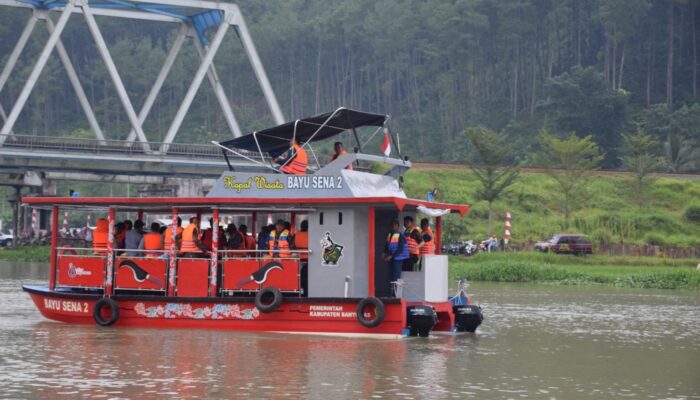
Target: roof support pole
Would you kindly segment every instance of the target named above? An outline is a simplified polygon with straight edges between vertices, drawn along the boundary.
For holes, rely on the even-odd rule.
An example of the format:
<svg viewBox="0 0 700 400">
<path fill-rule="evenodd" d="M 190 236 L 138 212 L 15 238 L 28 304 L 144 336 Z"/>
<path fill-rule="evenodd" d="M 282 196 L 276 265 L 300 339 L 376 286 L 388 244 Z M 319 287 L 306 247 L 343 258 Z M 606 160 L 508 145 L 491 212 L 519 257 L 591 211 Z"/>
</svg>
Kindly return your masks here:
<svg viewBox="0 0 700 400">
<path fill-rule="evenodd" d="M 49 282 L 49 289 L 54 290 L 56 285 L 57 257 L 58 233 L 58 221 L 59 207 L 55 205 L 52 208 L 51 220 L 50 233 L 51 231 L 50 252 L 50 259 Z M 19 236 L 15 232 L 15 237 Z"/>
<path fill-rule="evenodd" d="M 115 244 L 115 228 L 116 212 L 114 207 L 110 207 L 108 213 L 108 240 L 107 245 L 105 286 L 104 293 L 106 297 L 110 297 L 113 293 L 114 260 L 115 250 L 117 246 Z"/>
<path fill-rule="evenodd" d="M 286 121 L 278 103 L 267 76 L 262 63 L 260 59 L 241 13 L 237 5 L 230 5 L 235 11 L 236 17 L 234 21 L 243 46 L 250 60 L 251 65 L 272 113 L 273 118 L 276 124 L 282 124 Z"/>
<path fill-rule="evenodd" d="M 188 28 L 186 24 L 182 23 L 174 42 L 158 75 L 138 115 L 139 124 L 142 126 L 149 113 L 170 70 L 181 49 L 187 34 Z M 130 143 L 136 138 L 136 132 L 133 128 L 127 137 L 126 141 Z"/>
<path fill-rule="evenodd" d="M 367 296 L 371 297 L 375 296 L 375 228 L 375 207 L 369 207 L 368 214 L 368 256 L 368 281 Z"/>
<path fill-rule="evenodd" d="M 175 296 L 176 292 L 175 283 L 176 285 L 176 266 L 177 244 L 177 236 L 178 226 L 177 222 L 178 218 L 178 208 L 172 208 L 172 218 L 170 228 L 171 240 L 170 249 L 163 249 L 168 255 L 168 287 L 167 292 L 168 296 Z M 164 234 L 168 234 L 168 230 L 166 230 Z"/>
<path fill-rule="evenodd" d="M 164 154 L 168 151 L 170 145 L 173 141 L 186 115 L 207 71 L 213 60 L 215 54 L 220 46 L 230 24 L 231 16 L 227 13 L 218 28 L 213 38 L 209 51 L 203 61 L 200 65 L 182 102 L 172 122 L 161 147 L 160 152 Z"/>
<path fill-rule="evenodd" d="M 222 84 L 216 71 L 213 61 L 212 61 L 211 65 L 207 71 L 208 78 L 219 102 L 225 118 L 234 137 L 239 137 L 243 135 L 234 115 Z M 198 37 L 194 37 L 194 42 L 200 57 L 203 62 L 210 49 L 202 45 Z"/>
<path fill-rule="evenodd" d="M 56 49 L 59 56 L 77 96 L 93 132 L 102 145 L 106 145 L 105 139 L 91 106 L 83 89 L 74 67 L 62 42 L 59 37 L 56 45 Z M 55 30 L 55 26 L 48 13 L 42 12 L 46 25 L 47 30 L 51 35 Z"/>
<path fill-rule="evenodd" d="M 41 53 L 10 113 L 0 132 L 0 145 L 2 145 L 16 122 L 27 100 L 47 62 L 49 57 L 55 46 L 71 14 L 74 7 L 73 0 L 68 0 L 60 16 L 53 33 L 49 37 Z"/>
<path fill-rule="evenodd" d="M 212 225 L 210 228 L 212 231 L 212 243 L 210 263 L 210 272 L 209 295 L 211 297 L 216 297 L 218 293 L 217 284 L 218 257 L 219 239 L 218 233 L 219 229 L 219 209 L 214 207 L 212 214 Z"/>
<path fill-rule="evenodd" d="M 136 132 L 137 136 L 142 143 L 142 147 L 145 152 L 150 152 L 150 147 L 143 131 L 139 123 L 138 119 L 119 74 L 113 61 L 103 37 L 88 5 L 84 3 L 81 7 L 89 29 L 97 46 L 99 52 L 111 78 L 116 88 L 119 97 L 126 112 L 132 127 Z"/>
</svg>

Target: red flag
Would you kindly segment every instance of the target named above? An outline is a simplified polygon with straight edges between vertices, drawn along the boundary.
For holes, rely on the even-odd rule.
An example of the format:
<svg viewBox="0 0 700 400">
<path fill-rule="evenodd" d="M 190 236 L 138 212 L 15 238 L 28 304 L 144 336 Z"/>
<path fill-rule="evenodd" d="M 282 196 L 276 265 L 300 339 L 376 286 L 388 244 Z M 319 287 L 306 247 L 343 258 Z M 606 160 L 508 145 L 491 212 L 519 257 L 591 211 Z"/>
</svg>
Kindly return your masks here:
<svg viewBox="0 0 700 400">
<path fill-rule="evenodd" d="M 388 128 L 384 128 L 384 140 L 380 148 L 383 154 L 388 157 L 391 153 L 391 148 L 390 141 L 389 132 Z"/>
</svg>

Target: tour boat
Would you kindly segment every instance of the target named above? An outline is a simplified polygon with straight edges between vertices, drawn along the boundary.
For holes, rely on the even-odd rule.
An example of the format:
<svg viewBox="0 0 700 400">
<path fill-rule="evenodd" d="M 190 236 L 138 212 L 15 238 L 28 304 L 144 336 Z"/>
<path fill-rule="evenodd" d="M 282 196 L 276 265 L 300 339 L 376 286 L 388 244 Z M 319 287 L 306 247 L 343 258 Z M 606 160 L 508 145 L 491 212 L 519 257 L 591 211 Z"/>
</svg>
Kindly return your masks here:
<svg viewBox="0 0 700 400">
<path fill-rule="evenodd" d="M 403 190 L 403 175 L 412 164 L 401 155 L 394 136 L 388 131 L 388 116 L 341 108 L 327 114 L 301 119 L 217 144 L 227 156 L 228 167 L 205 197 L 123 198 L 24 197 L 22 202 L 29 207 L 51 210 L 51 248 L 48 286 L 27 285 L 23 287 L 44 317 L 62 322 L 121 327 L 204 328 L 250 331 L 375 336 L 426 336 L 431 332 L 474 332 L 482 320 L 481 308 L 471 303 L 462 286 L 455 297 L 448 293 L 448 255 L 440 255 L 441 217 L 452 212 L 464 216 L 470 207 L 408 198 Z M 288 220 L 293 232 L 302 220 L 308 221 L 308 249 L 291 250 L 282 258 L 265 250 L 220 250 L 218 230 L 212 228 L 211 253 L 201 257 L 178 253 L 173 235 L 171 248 L 128 256 L 114 244 L 115 224 L 128 213 L 145 220 L 166 215 L 174 227 L 179 215 L 185 223 L 193 216 L 214 221 L 214 228 L 227 216 L 246 223 L 253 234 L 272 217 Z M 384 246 L 393 221 L 412 216 L 417 222 L 422 214 L 434 218 L 434 254 L 421 256 L 419 270 L 403 271 L 401 279 L 391 283 L 390 269 L 384 258 Z M 356 143 L 355 151 L 342 155 L 322 167 L 317 160 L 306 175 L 282 175 L 269 161 L 289 150 L 290 139 L 296 139 L 317 159 L 310 144 L 344 133 Z M 102 213 L 107 220 L 109 232 L 105 251 L 97 251 L 91 246 L 59 246 L 59 214 L 64 211 Z M 380 133 L 399 157 L 365 154 L 358 132 L 360 127 L 374 135 Z M 383 173 L 374 173 L 361 166 L 371 164 L 388 166 Z M 233 155 L 248 162 L 234 167 L 228 157 Z"/>
</svg>

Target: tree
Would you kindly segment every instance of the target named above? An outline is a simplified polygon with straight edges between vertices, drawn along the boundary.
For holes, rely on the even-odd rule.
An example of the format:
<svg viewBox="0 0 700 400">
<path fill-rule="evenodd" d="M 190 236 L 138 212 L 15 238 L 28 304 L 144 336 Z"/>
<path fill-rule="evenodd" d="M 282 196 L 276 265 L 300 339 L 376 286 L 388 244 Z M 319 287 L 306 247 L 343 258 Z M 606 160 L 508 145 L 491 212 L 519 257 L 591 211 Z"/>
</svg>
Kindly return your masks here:
<svg viewBox="0 0 700 400">
<path fill-rule="evenodd" d="M 488 201 L 488 236 L 492 235 L 493 231 L 492 220 L 492 204 L 517 179 L 519 172 L 517 165 L 511 158 L 515 151 L 514 145 L 509 140 L 507 136 L 482 127 L 468 128 L 464 134 L 469 140 L 472 146 L 474 155 L 471 165 L 472 170 L 481 185 L 476 194 L 477 198 Z"/>
<path fill-rule="evenodd" d="M 591 134 L 581 139 L 573 131 L 564 139 L 559 139 L 543 129 L 538 137 L 541 150 L 533 155 L 533 161 L 539 166 L 546 169 L 547 173 L 555 180 L 561 189 L 564 199 L 564 214 L 565 228 L 568 228 L 569 218 L 573 198 L 581 189 L 590 171 L 597 169 L 604 156 L 600 154 L 598 146 L 593 140 Z"/>
<path fill-rule="evenodd" d="M 641 126 L 637 126 L 635 134 L 631 135 L 623 135 L 623 145 L 621 151 L 622 155 L 620 158 L 624 167 L 634 174 L 635 182 L 635 198 L 639 203 L 640 209 L 646 203 L 646 190 L 648 186 L 650 178 L 650 174 L 661 164 L 658 152 L 660 142 L 648 134 Z"/>
</svg>

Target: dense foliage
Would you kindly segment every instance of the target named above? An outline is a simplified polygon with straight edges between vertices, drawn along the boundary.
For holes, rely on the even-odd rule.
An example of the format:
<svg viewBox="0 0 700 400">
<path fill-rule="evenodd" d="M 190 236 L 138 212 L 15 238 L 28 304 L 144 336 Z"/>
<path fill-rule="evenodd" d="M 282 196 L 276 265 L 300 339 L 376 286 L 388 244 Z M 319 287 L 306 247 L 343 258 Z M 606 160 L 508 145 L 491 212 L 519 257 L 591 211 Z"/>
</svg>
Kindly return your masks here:
<svg viewBox="0 0 700 400">
<path fill-rule="evenodd" d="M 392 114 L 392 128 L 400 133 L 404 152 L 416 160 L 467 161 L 463 131 L 470 126 L 482 126 L 506 133 L 518 147 L 512 157 L 526 162 L 536 146 L 535 135 L 543 128 L 558 136 L 572 131 L 583 137 L 590 135 L 606 156 L 602 167 L 619 167 L 618 148 L 623 144 L 622 133 L 634 134 L 637 122 L 658 141 L 667 168 L 675 172 L 699 169 L 700 117 L 697 44 L 700 7 L 699 0 L 518 0 L 484 1 L 364 0 L 342 1 L 294 0 L 279 2 L 243 0 L 239 4 L 287 118 L 306 116 L 343 106 Z M 101 18 L 97 18 L 136 108 L 140 107 L 175 37 L 174 27 L 164 24 Z M 85 118 L 56 55 L 54 54 L 14 131 L 42 135 L 90 135 Z M 109 138 L 125 138 L 130 131 L 127 121 L 81 15 L 72 15 L 63 39 L 101 124 Z M 246 132 L 273 124 L 241 45 L 230 32 L 215 61 L 238 120 Z M 165 83 L 163 91 L 144 127 L 151 141 L 162 139 L 199 63 L 194 45 L 188 40 Z M 205 82 L 177 138 L 178 142 L 204 142 L 229 136 L 209 83 Z M 43 29 L 36 30 L 18 69 L 0 95 L 0 101 L 7 110 L 16 99 L 47 34 Z M 28 11 L 2 7 L 0 11 L 0 55 L 4 63 L 28 16 Z"/>
</svg>

